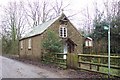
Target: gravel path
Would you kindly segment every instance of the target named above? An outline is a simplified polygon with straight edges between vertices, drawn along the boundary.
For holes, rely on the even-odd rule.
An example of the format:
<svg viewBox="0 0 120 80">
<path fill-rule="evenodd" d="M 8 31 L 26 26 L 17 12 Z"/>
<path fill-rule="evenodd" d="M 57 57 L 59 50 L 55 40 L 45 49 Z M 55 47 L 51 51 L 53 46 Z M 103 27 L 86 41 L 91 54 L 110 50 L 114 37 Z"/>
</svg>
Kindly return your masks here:
<svg viewBox="0 0 120 80">
<path fill-rule="evenodd" d="M 0 56 L 0 60 L 2 60 L 0 63 L 1 65 L 2 63 L 2 77 L 5 78 L 59 78 L 64 77 L 64 76 L 57 74 L 54 73 L 49 71 L 33 65 L 29 64 L 27 64 L 14 60 Z M 1 67 L 0 70 L 1 72 Z"/>
</svg>

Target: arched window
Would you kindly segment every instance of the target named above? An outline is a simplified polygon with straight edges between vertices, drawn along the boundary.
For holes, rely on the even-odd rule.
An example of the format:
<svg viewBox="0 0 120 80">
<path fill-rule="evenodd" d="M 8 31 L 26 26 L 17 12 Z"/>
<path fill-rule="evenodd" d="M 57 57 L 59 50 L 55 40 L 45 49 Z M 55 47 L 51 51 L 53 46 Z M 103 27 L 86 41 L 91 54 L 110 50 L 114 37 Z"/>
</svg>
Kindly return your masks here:
<svg viewBox="0 0 120 80">
<path fill-rule="evenodd" d="M 66 26 L 68 25 L 60 25 L 59 32 L 59 36 L 63 38 L 66 38 L 67 36 L 67 30 Z"/>
</svg>

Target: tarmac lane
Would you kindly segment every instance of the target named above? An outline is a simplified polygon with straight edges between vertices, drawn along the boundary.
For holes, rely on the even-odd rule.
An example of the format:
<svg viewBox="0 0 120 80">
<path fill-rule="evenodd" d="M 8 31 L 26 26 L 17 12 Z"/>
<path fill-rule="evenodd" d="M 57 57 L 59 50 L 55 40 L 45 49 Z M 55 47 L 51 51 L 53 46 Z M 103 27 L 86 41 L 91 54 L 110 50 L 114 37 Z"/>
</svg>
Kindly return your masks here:
<svg viewBox="0 0 120 80">
<path fill-rule="evenodd" d="M 2 78 L 59 78 L 63 77 L 59 75 L 49 71 L 33 65 L 31 64 L 27 64 L 14 60 L 1 56 L 0 57 L 0 61 L 1 59 L 0 64 L 1 65 L 2 63 L 2 66 L 0 66 L 0 70 L 2 74 L 0 74 L 1 77 L 2 75 Z"/>
</svg>

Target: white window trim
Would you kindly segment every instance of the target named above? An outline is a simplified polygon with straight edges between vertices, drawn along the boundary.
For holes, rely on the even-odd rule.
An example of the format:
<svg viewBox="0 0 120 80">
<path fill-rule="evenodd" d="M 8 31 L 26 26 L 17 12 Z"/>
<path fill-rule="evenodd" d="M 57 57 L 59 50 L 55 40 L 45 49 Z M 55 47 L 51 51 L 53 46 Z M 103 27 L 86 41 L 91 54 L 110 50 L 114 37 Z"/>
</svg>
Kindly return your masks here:
<svg viewBox="0 0 120 80">
<path fill-rule="evenodd" d="M 31 44 L 32 46 L 31 41 L 31 37 L 28 41 L 28 49 L 31 49 Z"/>
<path fill-rule="evenodd" d="M 61 27 L 62 29 L 62 36 L 64 39 L 64 28 L 66 27 Z"/>
<path fill-rule="evenodd" d="M 93 46 L 92 43 L 92 41 L 89 41 L 89 46 Z"/>
<path fill-rule="evenodd" d="M 88 44 L 89 41 L 85 41 L 85 45 L 86 47 L 89 46 L 89 42 Z"/>
<path fill-rule="evenodd" d="M 59 30 L 59 37 L 66 38 L 67 36 L 67 28 L 65 26 L 67 25 L 60 25 Z M 62 37 L 61 34 L 61 28 L 62 30 Z M 64 36 L 64 33 L 66 33 L 66 36 Z M 64 27 L 65 29 L 66 32 L 64 32 Z"/>
<path fill-rule="evenodd" d="M 86 47 L 90 47 L 93 46 L 92 41 L 85 41 L 85 45 Z"/>
<path fill-rule="evenodd" d="M 66 32 L 65 33 L 66 33 L 66 36 L 64 36 L 66 38 L 67 37 L 67 28 L 66 27 L 64 27 Z M 63 31 L 64 32 L 64 31 Z M 63 34 L 64 34 L 64 33 Z"/>
<path fill-rule="evenodd" d="M 60 24 L 59 31 L 59 37 L 61 37 L 61 26 Z"/>
<path fill-rule="evenodd" d="M 21 46 L 21 49 L 23 49 L 23 41 L 20 42 Z"/>
</svg>

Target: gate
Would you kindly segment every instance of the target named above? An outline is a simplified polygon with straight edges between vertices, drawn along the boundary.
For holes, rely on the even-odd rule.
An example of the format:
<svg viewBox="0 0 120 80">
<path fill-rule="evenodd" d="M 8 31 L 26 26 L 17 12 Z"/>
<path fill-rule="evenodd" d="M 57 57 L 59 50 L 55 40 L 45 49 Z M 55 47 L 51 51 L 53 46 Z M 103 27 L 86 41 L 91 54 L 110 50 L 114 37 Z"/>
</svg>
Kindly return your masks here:
<svg viewBox="0 0 120 80">
<path fill-rule="evenodd" d="M 78 67 L 78 54 L 72 53 L 68 53 L 67 56 L 67 68 L 77 69 Z"/>
</svg>

